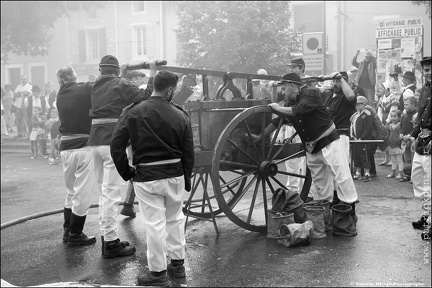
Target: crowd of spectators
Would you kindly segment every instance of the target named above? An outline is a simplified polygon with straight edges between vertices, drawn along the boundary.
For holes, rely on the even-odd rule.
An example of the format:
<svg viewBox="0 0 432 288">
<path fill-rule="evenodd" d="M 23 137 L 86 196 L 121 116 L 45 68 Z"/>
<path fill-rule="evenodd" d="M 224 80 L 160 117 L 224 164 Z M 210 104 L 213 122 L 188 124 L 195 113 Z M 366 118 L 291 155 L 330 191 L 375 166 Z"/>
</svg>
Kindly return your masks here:
<svg viewBox="0 0 432 288">
<path fill-rule="evenodd" d="M 29 83 L 26 76 L 22 75 L 20 83 L 14 90 L 10 83 L 1 88 L 1 100 L 3 108 L 2 117 L 2 136 L 8 136 L 12 133 L 16 132 L 18 138 L 30 140 L 31 153 L 32 153 L 31 159 L 42 158 L 49 158 L 49 164 L 59 164 L 59 142 L 60 137 L 59 128 L 60 124 L 56 107 L 56 102 L 57 92 L 55 91 L 53 82 L 47 82 L 43 89 L 36 85 Z M 50 141 L 50 151 L 47 150 L 47 142 Z"/>
</svg>

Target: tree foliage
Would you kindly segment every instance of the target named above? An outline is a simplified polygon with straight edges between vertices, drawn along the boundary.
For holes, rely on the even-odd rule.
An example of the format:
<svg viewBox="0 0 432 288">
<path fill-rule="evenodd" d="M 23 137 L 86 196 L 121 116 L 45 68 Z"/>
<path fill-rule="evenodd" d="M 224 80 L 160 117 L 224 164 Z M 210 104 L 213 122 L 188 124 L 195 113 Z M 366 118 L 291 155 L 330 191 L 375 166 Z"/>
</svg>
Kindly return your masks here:
<svg viewBox="0 0 432 288">
<path fill-rule="evenodd" d="M 432 2 L 430 1 L 408 1 L 415 5 L 419 6 L 424 5 L 426 8 L 426 15 L 427 13 L 430 20 L 431 18 L 431 4 Z"/>
<path fill-rule="evenodd" d="M 43 56 L 47 54 L 52 35 L 48 32 L 53 28 L 56 21 L 63 16 L 67 16 L 72 12 L 82 9 L 101 8 L 104 4 L 100 2 L 56 1 L 1 1 L 1 44 L 2 56 L 7 58 L 7 54 L 12 53 L 18 55 Z"/>
<path fill-rule="evenodd" d="M 255 73 L 258 69 L 263 68 L 267 70 L 269 74 L 278 75 L 286 73 L 286 64 L 290 56 L 290 52 L 297 52 L 301 46 L 301 32 L 290 29 L 289 25 L 292 15 L 287 1 L 182 1 L 177 4 L 178 26 L 176 30 L 179 46 L 179 51 L 177 57 L 179 64 L 185 67 L 249 73 Z"/>
</svg>

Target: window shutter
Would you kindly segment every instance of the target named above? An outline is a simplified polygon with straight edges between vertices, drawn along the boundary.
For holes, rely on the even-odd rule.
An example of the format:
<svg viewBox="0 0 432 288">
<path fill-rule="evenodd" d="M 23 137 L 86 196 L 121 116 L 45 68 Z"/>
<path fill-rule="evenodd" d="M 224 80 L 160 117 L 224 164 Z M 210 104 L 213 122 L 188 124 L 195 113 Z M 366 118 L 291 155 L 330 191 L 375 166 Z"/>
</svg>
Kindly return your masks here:
<svg viewBox="0 0 432 288">
<path fill-rule="evenodd" d="M 125 59 L 127 60 L 131 60 L 133 56 L 133 45 L 134 45 L 132 36 L 132 32 L 133 28 L 129 26 L 125 26 L 127 27 L 124 27 L 123 36 Z"/>
<path fill-rule="evenodd" d="M 155 57 L 155 25 L 150 23 L 146 25 L 146 44 L 145 42 L 147 52 L 147 56 L 149 59 Z"/>
<path fill-rule="evenodd" d="M 86 55 L 86 37 L 85 30 L 80 30 L 79 33 L 79 61 L 81 62 L 85 62 L 87 58 Z"/>
<path fill-rule="evenodd" d="M 99 28 L 99 33 L 100 49 L 99 54 L 100 52 L 100 58 L 106 55 L 107 55 L 107 45 L 106 36 L 106 32 L 105 28 L 101 28 L 100 30 Z"/>
</svg>

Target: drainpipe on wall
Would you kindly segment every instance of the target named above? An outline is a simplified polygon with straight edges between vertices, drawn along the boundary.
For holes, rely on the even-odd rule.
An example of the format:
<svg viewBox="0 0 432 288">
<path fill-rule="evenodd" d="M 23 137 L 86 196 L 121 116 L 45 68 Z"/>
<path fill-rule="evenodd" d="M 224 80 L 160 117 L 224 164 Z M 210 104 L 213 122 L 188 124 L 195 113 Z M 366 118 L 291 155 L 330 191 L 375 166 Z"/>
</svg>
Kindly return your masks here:
<svg viewBox="0 0 432 288">
<path fill-rule="evenodd" d="M 70 17 L 67 17 L 66 20 L 66 39 L 66 49 L 67 61 L 67 65 L 70 66 L 71 64 L 71 60 L 70 43 Z"/>
<path fill-rule="evenodd" d="M 345 16 L 346 18 L 345 11 L 345 1 L 340 1 L 341 5 L 342 16 L 341 19 L 341 37 L 339 41 L 340 45 L 341 45 L 340 50 L 340 55 L 341 67 L 342 69 L 344 65 L 345 49 Z M 349 66 L 350 68 L 351 66 L 351 62 Z"/>
<path fill-rule="evenodd" d="M 162 54 L 161 57 L 161 59 L 165 59 L 165 53 L 166 55 L 165 48 L 164 34 L 165 25 L 164 20 L 165 22 L 164 16 L 163 1 L 159 1 L 160 7 L 160 36 L 161 42 L 160 42 Z"/>
<path fill-rule="evenodd" d="M 115 1 L 114 4 L 114 15 L 115 35 L 115 47 L 116 51 L 115 56 L 116 54 L 118 58 L 119 56 L 119 47 L 118 30 L 118 22 L 117 17 L 118 19 L 117 6 L 117 1 Z"/>
</svg>

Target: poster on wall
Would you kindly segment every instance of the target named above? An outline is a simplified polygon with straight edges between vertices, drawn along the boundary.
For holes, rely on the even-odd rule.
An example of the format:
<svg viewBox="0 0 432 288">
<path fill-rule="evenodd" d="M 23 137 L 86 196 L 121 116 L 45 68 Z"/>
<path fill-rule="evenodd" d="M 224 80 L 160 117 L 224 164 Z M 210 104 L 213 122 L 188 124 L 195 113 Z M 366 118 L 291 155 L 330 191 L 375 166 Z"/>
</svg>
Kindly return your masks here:
<svg viewBox="0 0 432 288">
<path fill-rule="evenodd" d="M 402 38 L 401 41 L 401 57 L 404 58 L 415 58 L 415 38 Z"/>
<path fill-rule="evenodd" d="M 400 84 L 402 81 L 402 76 L 405 72 L 410 71 L 415 73 L 418 87 L 422 86 L 422 77 L 421 68 L 419 62 L 423 55 L 423 18 L 410 18 L 408 19 L 399 19 L 381 20 L 377 21 L 376 33 L 377 49 L 377 85 L 390 80 L 390 73 L 397 73 Z"/>
</svg>

